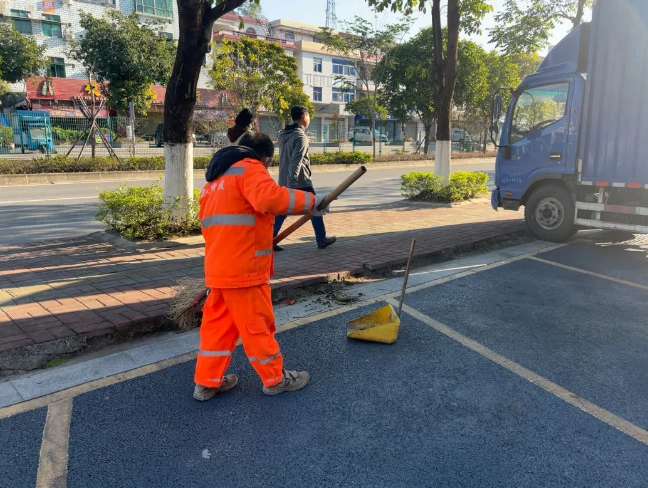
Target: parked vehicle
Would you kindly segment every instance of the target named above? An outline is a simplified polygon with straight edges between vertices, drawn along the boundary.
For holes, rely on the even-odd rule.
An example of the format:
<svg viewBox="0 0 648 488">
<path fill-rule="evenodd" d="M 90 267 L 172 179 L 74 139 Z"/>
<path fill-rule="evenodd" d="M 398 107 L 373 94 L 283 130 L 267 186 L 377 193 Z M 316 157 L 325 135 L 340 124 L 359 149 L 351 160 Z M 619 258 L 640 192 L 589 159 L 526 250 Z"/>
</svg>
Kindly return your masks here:
<svg viewBox="0 0 648 488">
<path fill-rule="evenodd" d="M 371 127 L 363 127 L 356 127 L 351 129 L 348 134 L 348 140 L 352 142 L 371 142 L 373 139 L 371 135 Z M 376 141 L 383 142 L 388 142 L 388 137 L 385 133 L 381 134 L 379 130 L 375 130 L 375 137 Z"/>
<path fill-rule="evenodd" d="M 159 124 L 156 129 L 154 139 L 155 145 L 158 147 L 163 147 L 163 124 Z M 192 135 L 192 141 L 194 148 L 196 145 L 196 137 L 195 133 L 193 134 Z"/>
<path fill-rule="evenodd" d="M 595 4 L 591 24 L 584 24 L 567 35 L 548 55 L 535 73 L 529 76 L 512 92 L 510 105 L 502 126 L 496 166 L 496 188 L 492 195 L 492 207 L 516 210 L 524 204 L 527 227 L 539 238 L 557 242 L 569 239 L 579 227 L 614 229 L 648 233 L 648 161 L 643 144 L 648 128 L 648 98 L 645 93 L 648 69 L 648 2 L 644 0 L 598 0 Z M 503 98 L 499 94 L 494 100 L 491 118 L 493 135 L 498 133 Z"/>
</svg>

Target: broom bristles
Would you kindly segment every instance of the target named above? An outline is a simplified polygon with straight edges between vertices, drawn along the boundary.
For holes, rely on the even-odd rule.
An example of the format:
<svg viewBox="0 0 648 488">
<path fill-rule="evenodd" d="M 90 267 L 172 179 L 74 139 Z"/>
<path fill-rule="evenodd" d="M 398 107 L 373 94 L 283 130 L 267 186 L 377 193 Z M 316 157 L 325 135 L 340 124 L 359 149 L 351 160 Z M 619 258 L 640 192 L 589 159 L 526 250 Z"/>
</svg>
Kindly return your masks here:
<svg viewBox="0 0 648 488">
<path fill-rule="evenodd" d="M 171 300 L 170 305 L 169 318 L 177 324 L 181 330 L 189 330 L 200 326 L 203 305 L 207 295 L 207 291 L 203 278 L 192 278 L 189 277 L 178 280 L 176 294 Z"/>
</svg>

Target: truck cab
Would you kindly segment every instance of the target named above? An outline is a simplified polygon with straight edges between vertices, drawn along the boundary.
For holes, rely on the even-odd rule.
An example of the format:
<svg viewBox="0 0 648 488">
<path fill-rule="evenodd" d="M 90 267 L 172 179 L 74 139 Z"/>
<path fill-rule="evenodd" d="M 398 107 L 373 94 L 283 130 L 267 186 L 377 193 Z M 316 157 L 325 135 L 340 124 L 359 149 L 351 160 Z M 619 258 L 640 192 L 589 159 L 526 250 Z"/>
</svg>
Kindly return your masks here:
<svg viewBox="0 0 648 488">
<path fill-rule="evenodd" d="M 536 72 L 525 79 L 518 88 L 510 91 L 510 103 L 505 116 L 502 112 L 504 97 L 498 94 L 494 99 L 491 122 L 492 135 L 499 135 L 496 169 L 496 188 L 492 195 L 492 207 L 516 210 L 525 206 L 525 220 L 530 231 L 540 239 L 558 242 L 566 241 L 580 228 L 615 229 L 648 234 L 648 164 L 642 143 L 648 133 L 648 99 L 645 92 L 648 74 L 648 0 L 597 0 L 594 4 L 592 21 L 573 30 L 549 53 Z"/>
</svg>

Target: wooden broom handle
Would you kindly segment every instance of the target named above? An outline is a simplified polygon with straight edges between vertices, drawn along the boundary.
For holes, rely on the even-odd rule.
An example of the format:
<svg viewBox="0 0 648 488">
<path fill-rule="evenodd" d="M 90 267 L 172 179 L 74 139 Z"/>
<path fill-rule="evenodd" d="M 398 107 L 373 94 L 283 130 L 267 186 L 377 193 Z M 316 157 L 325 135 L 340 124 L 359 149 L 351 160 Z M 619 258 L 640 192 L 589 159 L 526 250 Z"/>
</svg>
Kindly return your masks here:
<svg viewBox="0 0 648 488">
<path fill-rule="evenodd" d="M 367 168 L 363 164 L 352 174 L 326 196 L 319 206 L 320 210 L 324 209 L 336 199 L 363 175 L 367 172 Z M 312 216 L 309 212 L 308 214 L 304 215 L 275 237 L 272 244 L 277 244 L 294 232 L 310 220 Z"/>
</svg>

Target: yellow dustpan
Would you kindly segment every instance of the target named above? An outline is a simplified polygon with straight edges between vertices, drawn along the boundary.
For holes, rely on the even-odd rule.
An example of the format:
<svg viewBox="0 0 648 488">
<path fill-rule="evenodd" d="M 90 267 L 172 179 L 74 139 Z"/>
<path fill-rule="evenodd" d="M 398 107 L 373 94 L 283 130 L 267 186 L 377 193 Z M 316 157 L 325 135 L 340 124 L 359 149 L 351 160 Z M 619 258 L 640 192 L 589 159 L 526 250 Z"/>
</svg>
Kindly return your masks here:
<svg viewBox="0 0 648 488">
<path fill-rule="evenodd" d="M 400 317 L 401 313 L 415 246 L 416 240 L 414 239 L 411 244 L 410 252 L 407 264 L 400 300 L 398 311 L 395 311 L 392 305 L 387 305 L 355 319 L 347 323 L 347 337 L 353 339 L 391 344 L 397 341 L 400 324 Z"/>
</svg>

